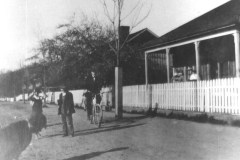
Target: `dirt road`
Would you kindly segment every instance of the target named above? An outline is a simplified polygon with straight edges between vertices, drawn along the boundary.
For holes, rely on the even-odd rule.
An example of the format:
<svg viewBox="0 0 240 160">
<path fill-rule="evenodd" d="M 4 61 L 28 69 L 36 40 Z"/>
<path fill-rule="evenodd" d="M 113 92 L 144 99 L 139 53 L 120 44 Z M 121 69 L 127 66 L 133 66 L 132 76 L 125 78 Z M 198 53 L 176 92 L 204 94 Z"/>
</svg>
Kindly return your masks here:
<svg viewBox="0 0 240 160">
<path fill-rule="evenodd" d="M 124 119 L 120 121 L 114 121 L 114 113 L 104 113 L 104 126 L 100 129 L 86 121 L 86 113 L 82 110 L 78 110 L 74 116 L 75 137 L 62 137 L 62 128 L 60 118 L 57 114 L 57 106 L 51 105 L 47 108 L 44 108 L 44 112 L 47 116 L 48 120 L 48 128 L 42 132 L 42 136 L 38 139 L 33 137 L 32 143 L 21 155 L 20 160 L 85 160 L 89 159 L 94 160 L 155 160 L 159 159 L 164 160 L 212 160 L 236 160 L 240 158 L 240 128 L 235 127 L 207 124 L 170 119 L 158 118 L 150 118 L 140 115 L 124 114 Z"/>
</svg>

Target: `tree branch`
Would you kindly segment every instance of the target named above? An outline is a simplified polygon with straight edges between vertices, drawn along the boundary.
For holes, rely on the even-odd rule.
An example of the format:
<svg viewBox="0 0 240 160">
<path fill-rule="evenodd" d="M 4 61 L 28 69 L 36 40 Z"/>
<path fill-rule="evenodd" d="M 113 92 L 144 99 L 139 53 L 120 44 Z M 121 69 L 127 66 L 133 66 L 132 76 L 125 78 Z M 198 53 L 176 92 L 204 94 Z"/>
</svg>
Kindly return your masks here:
<svg viewBox="0 0 240 160">
<path fill-rule="evenodd" d="M 136 18 L 135 24 L 132 25 L 133 28 L 137 26 L 143 22 L 149 15 L 151 11 L 152 5 L 151 3 L 151 6 L 146 15 L 143 17 L 137 22 L 137 19 L 139 18 Z M 137 17 L 139 17 L 140 14 L 139 14 L 143 6 L 143 5 L 142 3 L 141 9 L 140 9 Z"/>
<path fill-rule="evenodd" d="M 122 20 L 123 21 L 127 18 L 136 10 L 140 3 L 139 4 L 140 0 L 139 0 L 137 4 L 136 4 L 134 8 L 132 8 L 130 12 L 127 14 L 125 14 L 127 15 L 123 17 Z"/>
</svg>

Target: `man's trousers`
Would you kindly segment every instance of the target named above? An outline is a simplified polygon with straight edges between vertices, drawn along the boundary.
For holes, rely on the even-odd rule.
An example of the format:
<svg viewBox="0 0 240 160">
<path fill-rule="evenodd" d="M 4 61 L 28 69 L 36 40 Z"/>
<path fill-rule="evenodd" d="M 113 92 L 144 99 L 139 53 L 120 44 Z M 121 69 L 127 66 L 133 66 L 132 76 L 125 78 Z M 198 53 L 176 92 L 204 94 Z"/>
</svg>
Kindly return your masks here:
<svg viewBox="0 0 240 160">
<path fill-rule="evenodd" d="M 74 130 L 73 123 L 72 114 L 66 114 L 68 115 L 63 114 L 61 115 L 63 126 L 63 133 L 66 135 L 68 135 L 69 132 L 71 135 L 74 135 Z"/>
</svg>

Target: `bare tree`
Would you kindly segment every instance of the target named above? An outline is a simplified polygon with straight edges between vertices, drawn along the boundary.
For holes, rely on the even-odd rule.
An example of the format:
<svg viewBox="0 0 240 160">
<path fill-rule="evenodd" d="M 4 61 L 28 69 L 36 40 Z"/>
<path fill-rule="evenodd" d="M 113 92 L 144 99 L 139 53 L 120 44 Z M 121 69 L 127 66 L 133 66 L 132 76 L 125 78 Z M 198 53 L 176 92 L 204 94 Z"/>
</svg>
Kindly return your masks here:
<svg viewBox="0 0 240 160">
<path fill-rule="evenodd" d="M 142 10 L 145 5 L 145 3 L 140 0 L 128 11 L 125 12 L 127 13 L 123 13 L 124 6 L 125 2 L 125 0 L 101 0 L 105 14 L 109 21 L 114 32 L 114 43 L 109 42 L 108 44 L 117 56 L 117 66 L 120 66 L 120 52 L 121 50 L 125 45 L 126 44 L 130 34 L 129 34 L 125 37 L 121 37 L 120 28 L 123 22 L 129 18 L 130 20 L 131 18 L 131 24 L 129 24 L 129 33 L 146 19 L 150 13 L 151 9 L 151 6 L 145 15 L 141 17 L 139 17 Z M 111 4 L 107 3 L 107 1 L 113 3 Z"/>
<path fill-rule="evenodd" d="M 122 118 L 123 107 L 122 104 L 122 72 L 120 58 L 122 48 L 124 47 L 128 40 L 130 34 L 125 37 L 121 37 L 121 28 L 120 28 L 124 20 L 129 19 L 132 15 L 131 22 L 132 22 L 129 26 L 129 33 L 147 18 L 150 12 L 151 8 L 150 7 L 148 11 L 144 16 L 140 17 L 140 14 L 144 6 L 145 5 L 143 1 L 139 0 L 130 10 L 125 13 L 124 12 L 124 6 L 126 5 L 126 1 L 124 0 L 101 0 L 104 10 L 106 16 L 110 22 L 113 30 L 115 34 L 113 42 L 109 42 L 109 47 L 113 50 L 117 57 L 117 61 L 115 71 L 115 110 L 116 110 L 115 114 L 116 118 Z"/>
</svg>

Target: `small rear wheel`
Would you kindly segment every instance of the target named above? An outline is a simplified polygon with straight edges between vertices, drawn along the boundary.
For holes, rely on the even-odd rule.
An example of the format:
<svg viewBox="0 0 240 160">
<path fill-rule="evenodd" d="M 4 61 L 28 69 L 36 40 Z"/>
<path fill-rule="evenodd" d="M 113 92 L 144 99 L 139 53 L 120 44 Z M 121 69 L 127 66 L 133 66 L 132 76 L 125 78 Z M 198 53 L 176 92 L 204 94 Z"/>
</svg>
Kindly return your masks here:
<svg viewBox="0 0 240 160">
<path fill-rule="evenodd" d="M 102 107 L 98 104 L 96 104 L 95 106 L 94 104 L 93 115 L 93 123 L 98 126 L 99 129 L 101 126 L 102 121 L 103 113 Z"/>
</svg>

